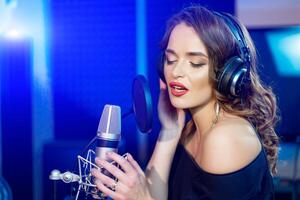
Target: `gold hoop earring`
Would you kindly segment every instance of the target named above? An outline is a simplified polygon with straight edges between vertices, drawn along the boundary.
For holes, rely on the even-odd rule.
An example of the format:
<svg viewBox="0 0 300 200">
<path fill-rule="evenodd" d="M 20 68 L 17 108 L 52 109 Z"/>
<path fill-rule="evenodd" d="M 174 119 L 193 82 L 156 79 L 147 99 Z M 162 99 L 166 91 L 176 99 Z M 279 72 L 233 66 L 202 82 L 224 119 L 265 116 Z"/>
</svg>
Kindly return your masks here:
<svg viewBox="0 0 300 200">
<path fill-rule="evenodd" d="M 215 112 L 215 118 L 212 123 L 212 127 L 216 126 L 215 125 L 218 121 L 220 113 L 220 106 L 218 101 L 217 100 L 214 106 Z"/>
</svg>

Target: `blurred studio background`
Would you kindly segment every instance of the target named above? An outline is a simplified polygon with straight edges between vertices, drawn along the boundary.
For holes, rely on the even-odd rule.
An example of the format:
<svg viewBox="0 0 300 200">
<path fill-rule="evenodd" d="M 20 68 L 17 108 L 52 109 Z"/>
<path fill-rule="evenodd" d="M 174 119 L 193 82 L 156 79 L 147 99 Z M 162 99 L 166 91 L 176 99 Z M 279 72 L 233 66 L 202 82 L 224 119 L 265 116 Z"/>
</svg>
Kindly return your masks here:
<svg viewBox="0 0 300 200">
<path fill-rule="evenodd" d="M 166 20 L 173 14 L 191 3 L 199 3 L 214 10 L 228 12 L 238 16 L 250 31 L 255 44 L 258 49 L 262 79 L 272 86 L 277 97 L 282 119 L 277 128 L 281 141 L 278 165 L 278 173 L 274 180 L 277 199 L 283 200 L 288 199 L 293 200 L 300 199 L 300 105 L 300 42 L 300 0 L 228 0 L 224 1 L 210 0 L 189 1 L 185 0 L 148 0 L 0 0 L 0 145 L 0 199 L 24 199 L 33 200 L 72 199 L 77 186 L 49 180 L 50 171 L 57 168 L 62 172 L 68 170 L 76 172 L 77 156 L 96 134 L 100 117 L 105 104 L 119 105 L 124 113 L 130 109 L 132 104 L 131 90 L 133 78 L 138 74 L 143 74 L 149 81 L 153 102 L 153 113 L 154 121 L 152 131 L 146 135 L 137 130 L 134 116 L 129 116 L 122 121 L 122 139 L 119 150 L 120 153 L 130 152 L 143 167 L 147 163 L 159 131 L 159 126 L 156 109 L 159 90 L 158 77 L 156 71 L 159 55 L 159 42 L 164 32 Z"/>
</svg>

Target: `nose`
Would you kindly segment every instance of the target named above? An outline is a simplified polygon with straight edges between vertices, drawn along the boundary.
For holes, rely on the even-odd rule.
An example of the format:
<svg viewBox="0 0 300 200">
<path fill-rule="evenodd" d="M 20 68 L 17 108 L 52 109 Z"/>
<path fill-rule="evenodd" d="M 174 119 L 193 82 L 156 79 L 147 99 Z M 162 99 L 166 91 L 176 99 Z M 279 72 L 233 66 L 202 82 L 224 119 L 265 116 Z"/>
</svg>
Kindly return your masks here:
<svg viewBox="0 0 300 200">
<path fill-rule="evenodd" d="M 174 66 L 172 72 L 172 74 L 174 78 L 183 77 L 184 75 L 184 62 L 182 61 L 183 62 L 179 62 L 175 65 Z"/>
</svg>

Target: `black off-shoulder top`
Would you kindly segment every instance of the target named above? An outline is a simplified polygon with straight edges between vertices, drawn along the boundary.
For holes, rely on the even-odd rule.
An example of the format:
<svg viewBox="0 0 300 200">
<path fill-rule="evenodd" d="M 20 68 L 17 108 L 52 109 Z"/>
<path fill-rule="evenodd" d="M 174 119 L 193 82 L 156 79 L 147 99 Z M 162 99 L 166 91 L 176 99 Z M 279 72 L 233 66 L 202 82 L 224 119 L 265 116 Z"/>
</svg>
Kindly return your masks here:
<svg viewBox="0 0 300 200">
<path fill-rule="evenodd" d="M 186 150 L 183 145 L 179 144 L 176 151 L 170 172 L 168 198 L 170 200 L 267 200 L 274 199 L 274 191 L 273 180 L 269 170 L 266 154 L 263 148 L 256 158 L 246 166 L 234 172 L 225 174 L 214 174 L 204 171 L 196 162 L 193 158 Z"/>
</svg>

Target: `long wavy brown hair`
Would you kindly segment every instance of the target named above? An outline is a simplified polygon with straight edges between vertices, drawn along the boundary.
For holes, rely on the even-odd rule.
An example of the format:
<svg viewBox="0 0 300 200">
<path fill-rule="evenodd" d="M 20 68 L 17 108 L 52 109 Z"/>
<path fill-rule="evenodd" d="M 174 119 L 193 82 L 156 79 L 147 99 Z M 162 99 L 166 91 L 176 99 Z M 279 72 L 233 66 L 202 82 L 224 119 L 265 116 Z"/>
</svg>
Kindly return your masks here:
<svg viewBox="0 0 300 200">
<path fill-rule="evenodd" d="M 249 46 L 251 59 L 250 68 L 250 83 L 247 89 L 247 94 L 246 98 L 229 98 L 223 95 L 216 90 L 215 93 L 217 100 L 224 111 L 244 118 L 252 124 L 260 135 L 267 157 L 271 173 L 276 175 L 276 162 L 278 158 L 278 153 L 279 139 L 274 129 L 275 126 L 279 119 L 278 114 L 276 100 L 271 88 L 263 84 L 258 74 L 256 54 L 256 50 L 247 30 L 236 18 L 234 18 L 236 22 L 240 27 L 244 36 L 245 42 Z M 194 29 L 199 36 L 206 47 L 208 53 L 210 68 L 210 77 L 213 85 L 216 85 L 215 73 L 216 69 L 222 67 L 229 58 L 236 55 L 239 55 L 239 47 L 235 38 L 230 32 L 231 31 L 223 19 L 216 15 L 213 11 L 198 5 L 194 5 L 184 9 L 175 15 L 168 21 L 166 31 L 161 43 L 162 53 L 162 58 L 159 68 L 159 72 L 162 79 L 164 79 L 163 73 L 164 57 L 164 52 L 167 47 L 170 34 L 174 27 L 180 23 L 184 23 L 194 28 Z M 190 120 L 186 125 L 183 131 L 181 141 L 184 141 L 188 137 L 195 132 L 196 128 L 193 120 Z"/>
</svg>

